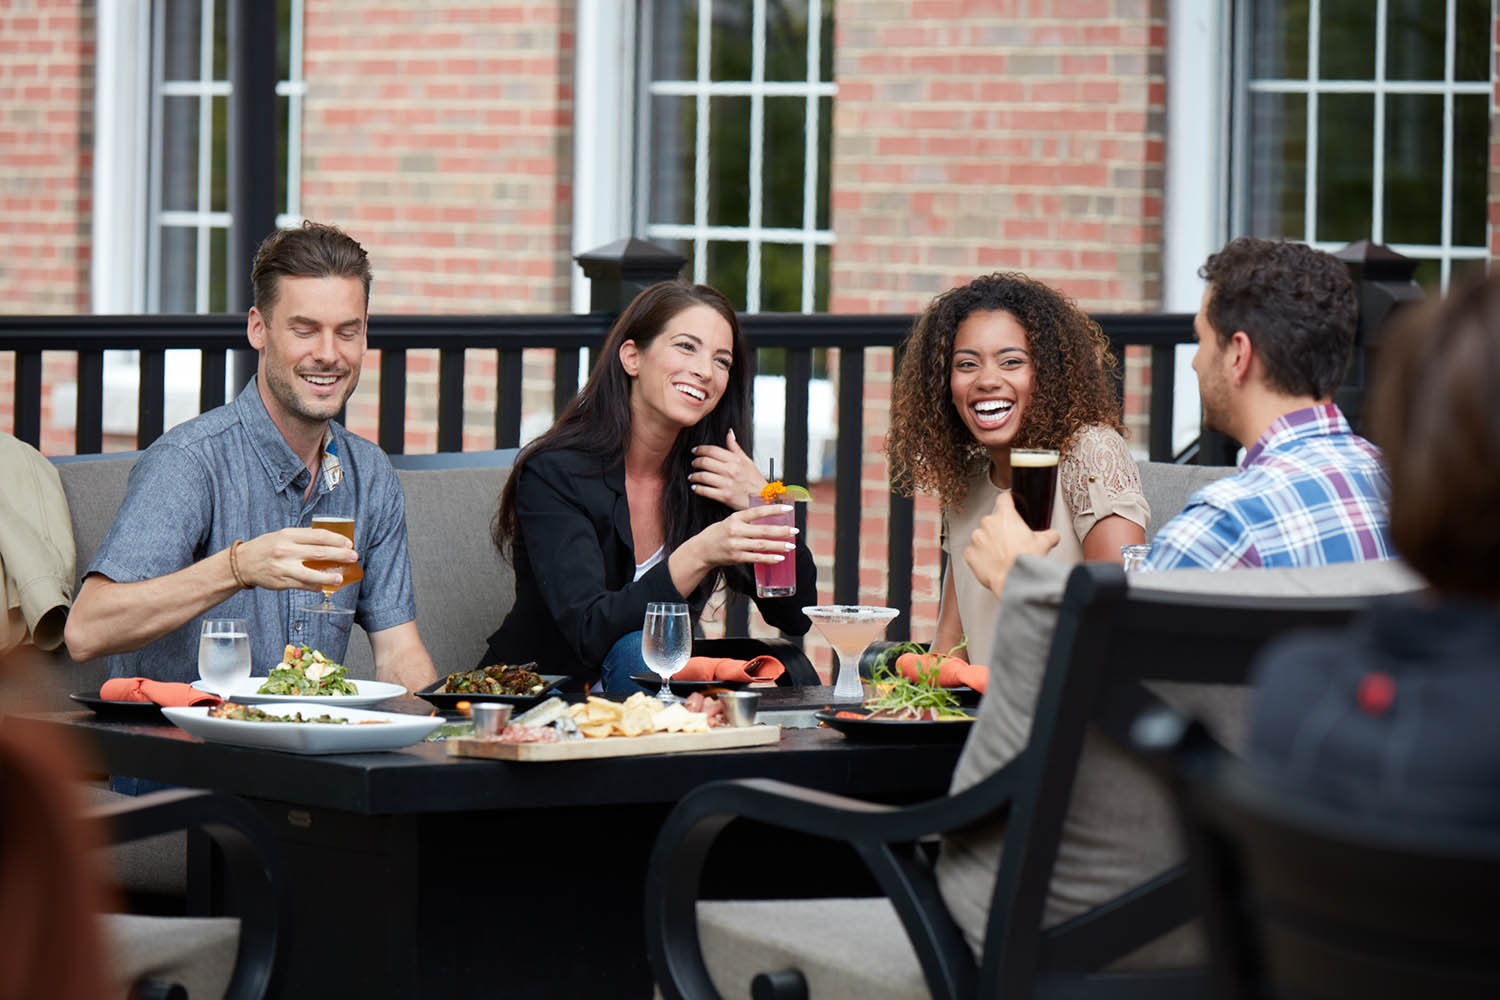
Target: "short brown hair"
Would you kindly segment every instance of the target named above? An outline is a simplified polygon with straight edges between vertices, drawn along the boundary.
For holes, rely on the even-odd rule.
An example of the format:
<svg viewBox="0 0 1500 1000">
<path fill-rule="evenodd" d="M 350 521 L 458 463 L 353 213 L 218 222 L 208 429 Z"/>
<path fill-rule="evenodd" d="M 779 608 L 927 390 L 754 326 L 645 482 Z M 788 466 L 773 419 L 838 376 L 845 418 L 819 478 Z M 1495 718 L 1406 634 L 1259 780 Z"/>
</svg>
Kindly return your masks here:
<svg viewBox="0 0 1500 1000">
<path fill-rule="evenodd" d="M 1500 421 L 1495 404 L 1500 392 L 1500 279 L 1491 278 L 1456 291 L 1443 301 L 1411 310 L 1379 353 L 1376 385 L 1369 408 L 1373 437 L 1384 450 L 1392 485 L 1390 526 L 1393 543 L 1402 556 L 1438 590 L 1492 600 L 1500 594 L 1500 444 Z"/>
<path fill-rule="evenodd" d="M 361 245 L 336 226 L 305 220 L 299 228 L 277 230 L 267 236 L 257 249 L 252 265 L 252 280 L 255 308 L 268 317 L 279 296 L 279 278 L 283 276 L 302 277 L 354 277 L 362 282 L 367 310 L 372 274 L 367 253 Z"/>
<path fill-rule="evenodd" d="M 1350 361 L 1357 321 L 1357 306 L 1354 287 L 1345 264 L 1329 254 L 1301 243 L 1239 237 L 1209 257 L 1198 273 L 1213 288 L 1206 304 L 1206 316 L 1222 347 L 1236 331 L 1245 331 L 1264 366 L 1266 380 L 1272 389 L 1291 396 L 1329 398 L 1341 382 Z"/>
</svg>

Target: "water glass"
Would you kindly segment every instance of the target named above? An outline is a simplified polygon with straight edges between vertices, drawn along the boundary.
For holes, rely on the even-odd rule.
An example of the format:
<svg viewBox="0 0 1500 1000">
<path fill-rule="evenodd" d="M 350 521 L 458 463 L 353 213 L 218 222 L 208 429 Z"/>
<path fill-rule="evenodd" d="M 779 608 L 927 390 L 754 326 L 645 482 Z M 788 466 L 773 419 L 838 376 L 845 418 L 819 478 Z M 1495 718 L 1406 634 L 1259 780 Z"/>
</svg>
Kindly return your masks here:
<svg viewBox="0 0 1500 1000">
<path fill-rule="evenodd" d="M 1122 564 L 1125 572 L 1138 572 L 1143 570 L 1145 561 L 1152 547 L 1148 544 L 1132 544 L 1121 547 Z"/>
<path fill-rule="evenodd" d="M 252 668 L 247 619 L 204 619 L 202 626 L 198 661 L 199 677 L 213 693 L 222 694 L 236 681 L 250 676 Z"/>
<path fill-rule="evenodd" d="M 642 640 L 642 656 L 645 662 L 663 681 L 659 698 L 667 702 L 681 700 L 670 691 L 669 679 L 685 666 L 691 652 L 692 628 L 687 603 L 648 603 L 643 625 Z"/>
</svg>

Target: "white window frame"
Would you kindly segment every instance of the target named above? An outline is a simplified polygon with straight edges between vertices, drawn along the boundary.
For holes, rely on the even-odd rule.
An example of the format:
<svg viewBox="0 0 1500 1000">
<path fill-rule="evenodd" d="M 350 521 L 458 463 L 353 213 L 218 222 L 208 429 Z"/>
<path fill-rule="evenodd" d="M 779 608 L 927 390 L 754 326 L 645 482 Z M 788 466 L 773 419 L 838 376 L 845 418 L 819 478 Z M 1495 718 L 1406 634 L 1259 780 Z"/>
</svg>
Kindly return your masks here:
<svg viewBox="0 0 1500 1000">
<path fill-rule="evenodd" d="M 698 0 L 697 56 L 694 80 L 662 81 L 652 80 L 649 44 L 640 44 L 639 76 L 643 99 L 637 103 L 636 135 L 650 135 L 650 96 L 684 96 L 696 99 L 693 223 L 652 223 L 648 217 L 649 174 L 644 143 L 638 143 L 634 190 L 635 228 L 648 239 L 678 240 L 693 244 L 693 281 L 707 280 L 707 241 L 742 242 L 747 246 L 746 313 L 760 312 L 761 248 L 765 244 L 799 245 L 803 249 L 800 312 L 813 313 L 816 301 L 816 250 L 835 243 L 834 231 L 817 227 L 819 99 L 837 97 L 837 83 L 821 79 L 822 18 L 826 0 L 808 0 L 807 71 L 803 81 L 765 81 L 766 16 L 765 0 L 753 0 L 751 79 L 747 81 L 710 81 L 711 0 Z M 709 99 L 718 95 L 750 98 L 749 215 L 745 226 L 710 226 L 707 221 L 709 163 Z M 803 97 L 805 126 L 802 222 L 800 227 L 763 227 L 762 214 L 764 100 L 768 97 Z M 639 38 L 651 39 L 653 3 L 641 5 Z"/>
<path fill-rule="evenodd" d="M 1337 250 L 1349 241 L 1317 240 L 1318 100 L 1324 94 L 1373 94 L 1371 241 L 1384 245 L 1385 98 L 1393 93 L 1443 97 L 1442 192 L 1440 242 L 1436 244 L 1390 243 L 1389 248 L 1408 257 L 1438 260 L 1440 267 L 1439 289 L 1447 290 L 1453 260 L 1485 260 L 1490 254 L 1487 240 L 1485 246 L 1455 246 L 1452 242 L 1453 157 L 1454 98 L 1459 95 L 1490 95 L 1493 84 L 1493 59 L 1490 79 L 1481 81 L 1454 80 L 1456 0 L 1446 0 L 1445 9 L 1444 79 L 1440 81 L 1390 81 L 1385 78 L 1388 0 L 1375 0 L 1374 80 L 1323 80 L 1319 72 L 1319 47 L 1321 0 L 1309 0 L 1307 80 L 1250 78 L 1248 59 L 1239 60 L 1243 84 L 1236 87 L 1236 148 L 1245 148 L 1249 95 L 1257 93 L 1304 94 L 1307 99 L 1307 153 L 1303 230 L 1297 237 L 1322 250 Z M 1243 3 L 1237 11 L 1236 35 L 1246 47 L 1251 27 L 1249 5 Z M 1237 194 L 1232 205 L 1234 232 L 1243 231 L 1247 223 L 1245 199 Z M 1243 158 L 1236 157 L 1235 191 L 1244 193 Z"/>
</svg>

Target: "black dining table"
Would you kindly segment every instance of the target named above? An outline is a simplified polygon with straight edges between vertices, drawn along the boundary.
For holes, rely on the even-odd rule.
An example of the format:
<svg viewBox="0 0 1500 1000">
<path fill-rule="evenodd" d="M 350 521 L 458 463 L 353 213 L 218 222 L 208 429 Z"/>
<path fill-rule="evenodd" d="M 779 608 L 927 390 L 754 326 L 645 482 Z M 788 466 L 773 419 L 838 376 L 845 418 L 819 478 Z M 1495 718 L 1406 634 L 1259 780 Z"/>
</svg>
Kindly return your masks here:
<svg viewBox="0 0 1500 1000">
<path fill-rule="evenodd" d="M 945 795 L 961 745 L 953 742 L 855 742 L 827 728 L 784 728 L 777 744 L 749 748 L 557 762 L 515 762 L 450 756 L 443 743 L 427 742 L 393 752 L 307 755 L 205 742 L 162 720 L 116 720 L 81 711 L 13 717 L 9 723 L 66 728 L 109 772 L 232 794 L 251 802 L 271 824 L 283 851 L 292 902 L 288 943 L 275 983 L 279 996 L 379 996 L 650 997 L 652 989 L 641 924 L 646 865 L 656 832 L 674 802 L 703 782 L 758 776 L 891 804 L 918 801 Z M 875 891 L 849 849 L 742 822 L 730 824 L 710 859 L 705 896 L 858 895 Z M 765 689 L 762 712 L 828 705 L 831 688 Z M 432 707 L 408 696 L 376 707 L 428 713 Z"/>
</svg>

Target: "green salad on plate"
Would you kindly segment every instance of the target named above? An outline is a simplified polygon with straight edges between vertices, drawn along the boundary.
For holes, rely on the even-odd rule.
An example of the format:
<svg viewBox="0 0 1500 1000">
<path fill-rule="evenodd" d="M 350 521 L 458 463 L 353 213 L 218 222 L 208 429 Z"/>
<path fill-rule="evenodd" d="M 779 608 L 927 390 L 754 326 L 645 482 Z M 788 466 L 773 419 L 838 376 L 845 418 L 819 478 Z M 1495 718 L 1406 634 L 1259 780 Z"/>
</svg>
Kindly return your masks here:
<svg viewBox="0 0 1500 1000">
<path fill-rule="evenodd" d="M 296 645 L 289 644 L 285 647 L 282 663 L 270 672 L 268 679 L 258 690 L 258 694 L 301 696 L 355 695 L 359 693 L 355 683 L 346 677 L 346 668 L 327 659 L 321 652 L 311 649 L 304 644 Z"/>
</svg>

